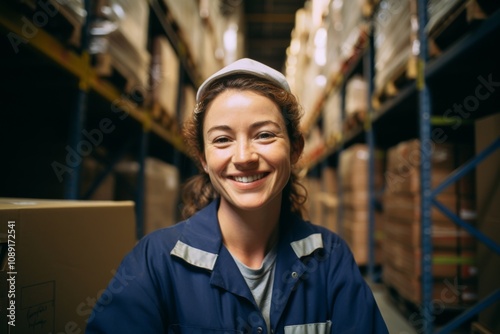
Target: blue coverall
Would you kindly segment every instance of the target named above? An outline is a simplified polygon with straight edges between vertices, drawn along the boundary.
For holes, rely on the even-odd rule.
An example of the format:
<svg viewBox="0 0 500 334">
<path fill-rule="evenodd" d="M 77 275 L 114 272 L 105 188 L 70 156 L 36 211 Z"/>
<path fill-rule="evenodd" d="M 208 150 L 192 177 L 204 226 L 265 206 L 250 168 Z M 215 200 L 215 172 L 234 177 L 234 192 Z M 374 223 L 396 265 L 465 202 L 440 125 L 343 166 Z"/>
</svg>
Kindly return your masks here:
<svg viewBox="0 0 500 334">
<path fill-rule="evenodd" d="M 223 244 L 217 217 L 218 199 L 187 220 L 170 227 L 153 232 L 144 237 L 122 262 L 115 277 L 110 283 L 95 306 L 89 320 L 86 333 L 192 333 L 217 334 L 236 333 L 267 333 L 266 325 L 250 291 L 233 258 Z M 333 232 L 305 221 L 293 214 L 281 214 L 280 229 L 270 315 L 271 332 L 277 334 L 318 333 L 389 333 L 371 291 L 361 275 L 352 255 L 345 242 Z"/>
</svg>

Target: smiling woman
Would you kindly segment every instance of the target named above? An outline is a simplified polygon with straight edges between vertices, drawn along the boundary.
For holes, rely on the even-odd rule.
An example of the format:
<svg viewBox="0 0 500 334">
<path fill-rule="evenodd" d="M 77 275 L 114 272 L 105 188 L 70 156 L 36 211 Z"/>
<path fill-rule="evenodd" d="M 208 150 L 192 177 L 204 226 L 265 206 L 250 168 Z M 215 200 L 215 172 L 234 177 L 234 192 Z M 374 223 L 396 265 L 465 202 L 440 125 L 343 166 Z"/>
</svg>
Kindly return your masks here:
<svg viewBox="0 0 500 334">
<path fill-rule="evenodd" d="M 360 274 L 350 251 L 344 241 L 332 232 L 302 219 L 301 211 L 306 198 L 293 167 L 302 153 L 304 141 L 299 129 L 301 110 L 283 75 L 265 65 L 249 59 L 241 59 L 214 74 L 201 85 L 197 94 L 197 106 L 192 118 L 185 126 L 185 137 L 192 154 L 199 164 L 200 172 L 185 185 L 184 194 L 186 220 L 174 226 L 148 234 L 124 260 L 117 272 L 135 277 L 126 287 L 113 295 L 112 301 L 102 300 L 97 303 L 86 333 L 387 333 L 387 329 L 370 290 Z M 114 293 L 111 285 L 106 293 Z"/>
</svg>

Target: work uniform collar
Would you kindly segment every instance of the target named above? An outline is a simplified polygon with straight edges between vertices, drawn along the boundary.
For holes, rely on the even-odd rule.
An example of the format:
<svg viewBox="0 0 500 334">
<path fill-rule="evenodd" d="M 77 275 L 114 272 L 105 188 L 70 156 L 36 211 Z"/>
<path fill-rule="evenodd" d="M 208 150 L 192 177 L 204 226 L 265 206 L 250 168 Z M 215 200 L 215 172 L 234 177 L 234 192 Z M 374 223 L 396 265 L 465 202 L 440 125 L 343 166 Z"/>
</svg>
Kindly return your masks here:
<svg viewBox="0 0 500 334">
<path fill-rule="evenodd" d="M 192 265 L 212 271 L 222 248 L 222 236 L 217 216 L 220 199 L 216 199 L 185 222 L 185 227 L 171 254 L 180 258 Z M 318 249 L 323 247 L 323 242 L 320 234 L 313 232 L 310 226 L 301 219 L 295 215 L 290 213 L 282 213 L 280 219 L 280 227 L 279 248 L 287 247 L 291 247 L 295 255 L 294 260 L 309 255 Z"/>
<path fill-rule="evenodd" d="M 172 256 L 177 256 L 192 265 L 211 271 L 210 283 L 229 292 L 244 298 L 258 308 L 250 290 L 230 253 L 222 244 L 222 236 L 217 217 L 217 210 L 219 206 L 219 198 L 186 221 L 184 230 L 177 243 L 171 252 Z M 305 223 L 300 217 L 290 213 L 281 213 L 280 218 L 280 233 L 278 245 L 273 291 L 273 304 L 271 308 L 271 325 L 274 326 L 278 322 L 291 295 L 303 274 L 307 271 L 307 267 L 301 258 L 312 254 L 316 250 L 324 247 L 321 234 L 315 232 L 310 224 Z"/>
</svg>

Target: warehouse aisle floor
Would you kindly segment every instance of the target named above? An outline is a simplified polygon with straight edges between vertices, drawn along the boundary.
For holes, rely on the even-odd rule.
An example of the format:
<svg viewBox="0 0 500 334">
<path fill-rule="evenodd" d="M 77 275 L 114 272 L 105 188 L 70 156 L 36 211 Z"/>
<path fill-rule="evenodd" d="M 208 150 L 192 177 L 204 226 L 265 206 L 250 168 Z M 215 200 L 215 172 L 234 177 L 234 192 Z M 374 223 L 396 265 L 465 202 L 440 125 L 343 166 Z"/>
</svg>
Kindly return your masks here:
<svg viewBox="0 0 500 334">
<path fill-rule="evenodd" d="M 386 323 L 390 334 L 416 334 L 417 332 L 414 327 L 411 326 L 408 321 L 395 306 L 393 302 L 389 298 L 386 288 L 381 284 L 377 284 L 368 282 L 372 290 L 377 303 L 379 308 Z"/>
</svg>

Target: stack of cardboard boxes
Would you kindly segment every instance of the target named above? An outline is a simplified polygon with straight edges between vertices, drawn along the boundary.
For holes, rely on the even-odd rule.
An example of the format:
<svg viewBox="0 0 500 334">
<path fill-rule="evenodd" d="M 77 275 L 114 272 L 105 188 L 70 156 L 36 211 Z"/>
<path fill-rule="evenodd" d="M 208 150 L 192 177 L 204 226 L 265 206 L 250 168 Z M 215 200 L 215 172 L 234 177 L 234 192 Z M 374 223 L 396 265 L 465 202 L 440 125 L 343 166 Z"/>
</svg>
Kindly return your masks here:
<svg viewBox="0 0 500 334">
<path fill-rule="evenodd" d="M 419 140 L 409 140 L 389 149 L 387 156 L 387 169 L 385 174 L 386 188 L 384 194 L 384 232 L 386 238 L 383 245 L 384 260 L 383 281 L 406 299 L 417 304 L 421 304 L 421 261 L 422 257 L 421 244 L 421 222 L 420 163 L 421 149 Z M 433 265 L 432 269 L 434 282 L 433 287 L 434 298 L 449 306 L 472 303 L 476 298 L 476 290 L 475 241 L 469 234 L 455 225 L 447 216 L 433 206 L 431 210 L 433 254 L 432 253 Z M 437 195 L 436 199 L 456 215 L 473 225 L 476 219 L 474 196 L 474 174 L 469 174 Z M 468 159 L 472 154 L 472 147 L 461 145 L 430 143 L 432 168 L 431 175 L 432 189 L 436 188 L 457 167 Z"/>
<path fill-rule="evenodd" d="M 341 190 L 342 198 L 340 204 L 342 207 L 342 219 L 340 228 L 341 233 L 353 252 L 356 261 L 359 266 L 368 264 L 369 244 L 368 240 L 369 230 L 369 181 L 368 176 L 369 167 L 368 165 L 369 153 L 367 145 L 363 144 L 356 144 L 343 151 L 340 158 Z M 384 161 L 382 152 L 376 151 L 374 177 L 374 189 L 375 193 L 380 192 L 383 185 L 383 165 Z M 381 255 L 382 227 L 380 218 L 380 214 L 375 212 L 375 230 L 376 242 L 375 259 L 377 263 L 381 263 Z"/>
<path fill-rule="evenodd" d="M 493 241 L 500 245 L 500 206 L 497 204 L 500 203 L 500 151 L 497 147 L 496 151 L 487 158 L 476 167 L 477 213 L 477 224 L 480 231 Z M 477 253 L 478 277 L 478 288 L 479 298 L 484 298 L 500 288 L 500 256 L 496 255 L 491 248 L 484 244 L 478 242 Z M 500 140 L 500 114 L 496 114 L 476 121 L 476 133 L 475 144 L 477 153 L 481 152 L 496 141 Z M 480 313 L 479 318 L 480 323 L 494 333 L 500 333 L 500 303 L 497 302 Z"/>
</svg>

